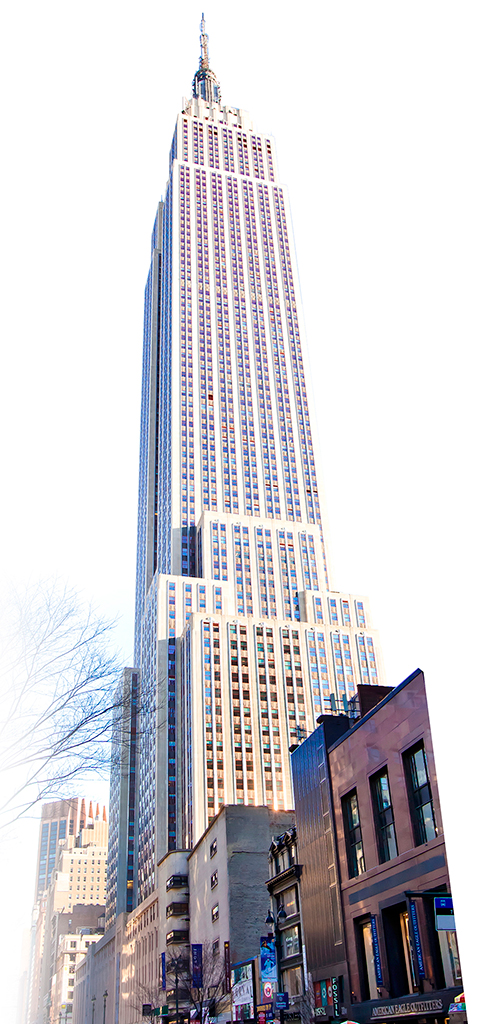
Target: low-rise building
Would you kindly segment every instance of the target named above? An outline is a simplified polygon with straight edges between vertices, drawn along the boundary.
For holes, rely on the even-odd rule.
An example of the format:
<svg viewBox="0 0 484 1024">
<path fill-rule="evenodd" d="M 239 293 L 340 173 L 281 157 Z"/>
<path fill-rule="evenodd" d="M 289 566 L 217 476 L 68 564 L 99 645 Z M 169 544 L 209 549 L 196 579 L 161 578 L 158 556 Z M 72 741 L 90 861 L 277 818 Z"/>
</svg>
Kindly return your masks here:
<svg viewBox="0 0 484 1024">
<path fill-rule="evenodd" d="M 439 905 L 450 911 L 450 886 L 423 672 L 418 670 L 355 722 L 341 716 L 325 722 L 292 753 L 299 854 L 302 863 L 301 902 L 307 948 L 307 961 L 314 988 L 315 1019 L 354 1020 L 363 1024 L 378 1019 L 405 1020 L 417 1014 L 420 1024 L 443 1022 L 450 1004 L 463 989 L 456 938 L 452 919 L 448 929 L 438 925 L 435 908 Z"/>
</svg>

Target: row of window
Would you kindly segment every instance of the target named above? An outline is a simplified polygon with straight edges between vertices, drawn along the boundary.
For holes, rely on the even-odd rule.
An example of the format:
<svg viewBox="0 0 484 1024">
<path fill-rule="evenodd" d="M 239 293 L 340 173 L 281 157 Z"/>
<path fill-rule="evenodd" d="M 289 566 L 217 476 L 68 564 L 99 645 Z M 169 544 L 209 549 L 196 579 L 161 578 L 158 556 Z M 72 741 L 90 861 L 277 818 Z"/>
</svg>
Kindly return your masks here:
<svg viewBox="0 0 484 1024">
<path fill-rule="evenodd" d="M 437 834 L 427 762 L 424 746 L 421 741 L 403 754 L 403 764 L 415 846 L 419 846 L 433 839 Z M 372 807 L 379 862 L 384 863 L 398 856 L 397 836 L 387 767 L 383 767 L 369 779 Z M 342 806 L 349 878 L 355 878 L 366 870 L 357 791 L 354 789 L 342 798 Z"/>
</svg>

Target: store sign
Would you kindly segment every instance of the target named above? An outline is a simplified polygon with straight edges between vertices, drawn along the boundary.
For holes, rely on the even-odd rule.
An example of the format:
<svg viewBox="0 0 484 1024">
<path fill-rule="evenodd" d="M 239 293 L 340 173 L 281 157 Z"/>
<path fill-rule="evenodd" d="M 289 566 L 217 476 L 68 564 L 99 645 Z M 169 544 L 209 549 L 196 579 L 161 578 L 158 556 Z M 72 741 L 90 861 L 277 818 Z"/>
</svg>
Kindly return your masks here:
<svg viewBox="0 0 484 1024">
<path fill-rule="evenodd" d="M 382 985 L 383 981 L 379 943 L 376 919 L 376 915 L 371 915 L 371 932 L 374 964 L 375 976 L 377 985 Z"/>
<path fill-rule="evenodd" d="M 340 1015 L 340 1005 L 339 986 L 337 978 L 331 978 L 331 988 L 333 1001 L 334 1015 L 337 1019 Z"/>
<path fill-rule="evenodd" d="M 443 1012 L 443 1000 L 439 998 L 437 999 L 432 999 L 409 1002 L 401 1004 L 381 1004 L 372 1008 L 371 1020 L 390 1017 L 419 1015 L 431 1012 Z"/>
<path fill-rule="evenodd" d="M 425 969 L 418 920 L 416 904 L 414 900 L 409 900 L 409 920 L 411 927 L 411 931 L 413 939 L 413 946 L 418 974 L 419 978 L 425 978 Z"/>
</svg>

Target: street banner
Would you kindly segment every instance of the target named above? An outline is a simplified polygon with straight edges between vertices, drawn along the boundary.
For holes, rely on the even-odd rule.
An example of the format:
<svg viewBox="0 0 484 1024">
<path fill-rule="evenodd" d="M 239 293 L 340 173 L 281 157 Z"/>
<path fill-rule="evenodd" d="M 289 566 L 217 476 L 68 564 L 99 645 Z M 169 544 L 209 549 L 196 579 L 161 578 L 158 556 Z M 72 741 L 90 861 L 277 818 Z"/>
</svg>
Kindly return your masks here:
<svg viewBox="0 0 484 1024">
<path fill-rule="evenodd" d="M 203 976 L 202 953 L 203 948 L 201 944 L 192 944 L 191 948 L 192 952 L 192 987 L 199 989 L 203 988 Z"/>
<path fill-rule="evenodd" d="M 166 992 L 166 955 L 164 951 L 161 955 L 161 989 Z"/>
<path fill-rule="evenodd" d="M 272 936 L 262 936 L 260 940 L 261 976 L 261 981 L 262 987 L 269 982 L 277 988 L 277 967 L 275 941 Z"/>
<path fill-rule="evenodd" d="M 230 957 L 230 942 L 225 940 L 224 945 L 224 958 L 225 980 L 225 992 L 229 994 L 231 987 L 231 980 Z"/>
</svg>

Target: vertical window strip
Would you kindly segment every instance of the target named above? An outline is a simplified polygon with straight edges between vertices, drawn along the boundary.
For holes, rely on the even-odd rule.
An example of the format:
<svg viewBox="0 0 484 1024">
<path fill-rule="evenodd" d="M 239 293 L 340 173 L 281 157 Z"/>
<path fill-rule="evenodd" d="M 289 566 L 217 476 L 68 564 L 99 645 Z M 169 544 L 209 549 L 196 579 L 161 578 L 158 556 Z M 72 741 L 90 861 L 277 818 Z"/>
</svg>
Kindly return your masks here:
<svg viewBox="0 0 484 1024">
<path fill-rule="evenodd" d="M 215 449 L 214 393 L 210 300 L 209 251 L 206 171 L 195 170 L 196 202 L 198 309 L 200 385 L 200 416 L 202 487 L 202 508 L 217 511 L 217 495 Z"/>
<path fill-rule="evenodd" d="M 223 507 L 225 512 L 238 512 L 238 496 L 232 372 L 229 321 L 229 304 L 227 280 L 225 238 L 223 208 L 222 175 L 211 174 L 212 201 L 216 307 L 220 404 L 220 423 L 222 447 L 223 493 Z"/>
<path fill-rule="evenodd" d="M 351 619 L 350 615 L 349 602 L 346 600 L 341 599 L 341 609 L 343 625 L 351 625 Z"/>
<path fill-rule="evenodd" d="M 269 380 L 269 360 L 266 339 L 261 277 L 258 250 L 253 183 L 244 181 L 242 186 L 244 203 L 246 242 L 247 250 L 255 360 L 258 384 L 257 388 L 259 415 L 262 443 L 261 448 L 264 472 L 266 514 L 270 519 L 274 516 L 280 517 L 280 501 L 275 453 L 275 442 L 272 403 Z"/>
<path fill-rule="evenodd" d="M 307 631 L 306 636 L 308 661 L 311 683 L 311 687 L 315 719 L 322 714 L 324 707 L 321 686 L 321 682 L 316 643 L 316 635 L 314 631 Z"/>
<path fill-rule="evenodd" d="M 356 612 L 357 624 L 358 628 L 366 628 L 366 622 L 364 610 L 364 606 L 362 601 L 355 601 L 355 608 Z"/>
<path fill-rule="evenodd" d="M 252 725 L 252 709 L 250 697 L 248 658 L 247 628 L 237 623 L 228 625 L 229 665 L 231 684 L 232 729 L 233 743 L 233 759 L 235 779 L 235 803 L 245 804 L 254 802 L 253 748 Z M 250 764 L 252 764 L 252 787 L 249 786 L 250 778 Z"/>
<path fill-rule="evenodd" d="M 239 403 L 242 452 L 244 497 L 244 510 L 246 514 L 259 516 L 260 510 L 253 407 L 245 293 L 238 186 L 238 179 L 227 177 L 227 193 L 229 221 L 232 279 L 232 290 L 236 336 Z"/>
<path fill-rule="evenodd" d="M 195 526 L 195 505 L 194 482 L 195 459 L 194 454 L 193 371 L 192 318 L 191 244 L 190 237 L 190 172 L 188 168 L 180 167 L 180 324 L 181 376 L 181 511 L 182 575 L 195 575 L 195 549 L 190 543 L 190 528 Z"/>
<path fill-rule="evenodd" d="M 275 262 L 275 256 L 268 186 L 258 185 L 259 212 L 261 220 L 262 242 L 264 254 L 264 264 L 269 317 L 269 329 L 272 345 L 272 359 L 277 398 L 279 425 L 285 483 L 286 519 L 301 521 L 301 511 L 289 390 L 282 326 L 281 310 Z"/>
<path fill-rule="evenodd" d="M 347 695 L 350 699 L 354 695 L 356 691 L 352 657 L 350 637 L 349 634 L 341 634 L 342 652 L 342 659 L 346 691 Z"/>
<path fill-rule="evenodd" d="M 174 615 L 169 621 L 169 632 L 167 656 L 168 704 L 167 718 L 168 732 L 168 849 L 176 849 L 176 841 L 177 810 L 175 769 L 176 761 L 176 646 L 175 633 L 176 611 L 175 603 L 176 597 L 176 583 L 168 583 L 169 605 L 169 614 L 172 607 Z"/>
<path fill-rule="evenodd" d="M 275 180 L 274 171 L 272 149 L 270 140 L 266 139 L 266 151 L 270 182 Z"/>
<path fill-rule="evenodd" d="M 256 545 L 259 591 L 260 614 L 264 617 L 269 617 L 268 585 L 266 561 L 264 548 L 263 529 L 256 529 Z"/>
<path fill-rule="evenodd" d="M 291 629 L 281 629 L 282 651 L 286 697 L 286 702 L 288 709 L 288 721 L 290 737 L 290 743 L 298 742 L 307 736 L 307 724 L 303 682 L 299 631 Z"/>
<path fill-rule="evenodd" d="M 270 530 L 265 529 L 265 559 L 267 576 L 269 611 L 269 618 L 277 618 L 276 609 L 275 582 L 274 571 L 274 565 L 271 534 Z"/>
<path fill-rule="evenodd" d="M 287 322 L 289 337 L 295 395 L 298 414 L 299 435 L 303 466 L 307 508 L 309 520 L 315 522 L 319 525 L 323 551 L 323 556 L 327 589 L 329 584 L 319 501 L 313 448 L 299 330 L 295 292 L 284 203 L 283 190 L 275 187 L 273 192 L 276 215 L 280 262 L 282 272 Z"/>
<path fill-rule="evenodd" d="M 314 536 L 309 533 L 308 538 L 310 568 L 312 583 L 313 590 L 319 590 L 316 554 L 314 540 Z"/>
<path fill-rule="evenodd" d="M 357 636 L 357 644 L 361 682 L 366 685 L 370 682 L 369 675 L 368 662 L 365 643 L 365 636 Z"/>
<path fill-rule="evenodd" d="M 336 682 L 337 696 L 339 700 L 344 694 L 346 697 L 346 692 L 341 644 L 340 635 L 336 633 L 332 633 L 331 638 L 333 658 L 334 674 Z"/>
<path fill-rule="evenodd" d="M 258 682 L 259 718 L 261 725 L 262 759 L 262 798 L 264 803 L 273 806 L 276 810 L 284 807 L 284 781 L 281 742 L 281 724 L 275 665 L 274 635 L 272 627 L 260 626 L 254 628 L 258 671 Z"/>
</svg>

